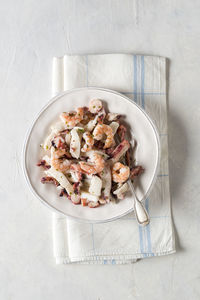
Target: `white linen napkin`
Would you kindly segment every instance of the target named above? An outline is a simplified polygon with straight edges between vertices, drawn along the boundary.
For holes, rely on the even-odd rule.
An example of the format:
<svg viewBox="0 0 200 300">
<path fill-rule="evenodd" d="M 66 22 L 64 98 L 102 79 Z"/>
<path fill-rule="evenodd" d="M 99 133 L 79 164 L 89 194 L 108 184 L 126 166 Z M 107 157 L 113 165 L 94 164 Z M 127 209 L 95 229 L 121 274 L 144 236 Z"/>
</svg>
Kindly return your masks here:
<svg viewBox="0 0 200 300">
<path fill-rule="evenodd" d="M 154 188 L 145 203 L 146 208 L 150 215 L 151 221 L 149 225 L 145 227 L 138 226 L 133 213 L 113 222 L 101 224 L 85 224 L 74 221 L 58 214 L 54 214 L 53 219 L 53 236 L 54 254 L 57 264 L 74 263 L 111 264 L 135 262 L 139 258 L 164 255 L 174 253 L 175 249 L 174 234 L 172 225 L 169 188 L 168 159 L 167 112 L 166 114 L 166 59 L 161 57 L 144 56 L 121 54 L 107 54 L 103 55 L 65 56 L 61 58 L 53 58 L 53 95 L 66 90 L 79 87 L 91 86 L 107 88 L 115 90 L 124 94 L 142 106 L 155 122 L 159 131 L 161 142 L 161 156 L 160 171 Z"/>
</svg>

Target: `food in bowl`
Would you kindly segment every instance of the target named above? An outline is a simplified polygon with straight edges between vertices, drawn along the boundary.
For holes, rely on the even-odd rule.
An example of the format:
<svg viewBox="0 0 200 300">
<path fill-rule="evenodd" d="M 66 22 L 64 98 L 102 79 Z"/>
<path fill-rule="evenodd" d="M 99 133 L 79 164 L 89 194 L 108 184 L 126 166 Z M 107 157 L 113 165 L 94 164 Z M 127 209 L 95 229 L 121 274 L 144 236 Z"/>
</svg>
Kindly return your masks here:
<svg viewBox="0 0 200 300">
<path fill-rule="evenodd" d="M 145 170 L 140 166 L 136 166 L 133 158 L 133 147 L 127 138 L 127 131 L 126 126 L 122 123 L 123 119 L 122 115 L 106 111 L 101 100 L 97 99 L 92 99 L 89 103 L 89 107 L 80 107 L 72 112 L 63 112 L 59 115 L 60 120 L 51 126 L 49 134 L 41 146 L 45 154 L 36 166 L 41 166 L 44 170 L 44 175 L 41 180 L 42 184 L 49 183 L 53 183 L 60 191 L 60 197 L 65 196 L 75 204 L 81 204 L 93 208 L 103 205 L 112 201 L 123 200 L 129 188 L 127 180 L 133 180 Z"/>
</svg>

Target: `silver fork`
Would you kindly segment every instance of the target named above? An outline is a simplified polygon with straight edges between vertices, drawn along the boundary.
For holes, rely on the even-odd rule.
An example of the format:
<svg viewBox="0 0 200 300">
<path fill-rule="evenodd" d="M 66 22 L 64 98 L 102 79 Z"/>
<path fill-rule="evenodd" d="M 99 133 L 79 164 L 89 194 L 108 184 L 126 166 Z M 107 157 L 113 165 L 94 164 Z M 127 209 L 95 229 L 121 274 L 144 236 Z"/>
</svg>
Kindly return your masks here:
<svg viewBox="0 0 200 300">
<path fill-rule="evenodd" d="M 128 180 L 128 184 L 130 188 L 134 198 L 134 210 L 136 217 L 137 221 L 139 224 L 140 225 L 145 226 L 149 224 L 150 220 L 150 219 L 146 210 L 142 203 L 138 199 L 136 194 L 135 191 L 134 187 L 130 179 Z"/>
<path fill-rule="evenodd" d="M 150 220 L 149 216 L 146 210 L 141 201 L 139 201 L 135 192 L 135 190 L 132 182 L 130 178 L 127 182 L 133 195 L 134 201 L 134 210 L 138 224 L 142 226 L 145 226 L 149 224 Z M 125 162 L 124 160 L 123 158 L 123 162 Z M 117 140 L 119 141 L 118 138 Z"/>
</svg>

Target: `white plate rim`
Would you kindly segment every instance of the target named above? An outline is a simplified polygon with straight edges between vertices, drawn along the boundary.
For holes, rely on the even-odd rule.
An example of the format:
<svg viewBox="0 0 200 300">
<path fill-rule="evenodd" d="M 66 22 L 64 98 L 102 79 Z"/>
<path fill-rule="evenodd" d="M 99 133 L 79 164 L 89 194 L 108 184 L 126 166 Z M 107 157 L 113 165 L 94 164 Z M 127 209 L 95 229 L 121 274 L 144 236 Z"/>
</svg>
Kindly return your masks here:
<svg viewBox="0 0 200 300">
<path fill-rule="evenodd" d="M 126 212 L 114 217 L 108 219 L 102 220 L 90 220 L 84 219 L 70 215 L 64 213 L 50 204 L 46 202 L 43 198 L 38 195 L 36 191 L 33 187 L 29 179 L 28 173 L 26 167 L 26 159 L 27 145 L 32 131 L 35 124 L 39 118 L 42 113 L 53 103 L 57 101 L 57 99 L 67 94 L 69 94 L 83 90 L 99 90 L 117 95 L 129 101 L 133 105 L 137 106 L 137 107 L 146 117 L 151 125 L 156 137 L 156 141 L 158 146 L 158 152 L 156 165 L 155 172 L 148 190 L 144 196 L 141 201 L 142 202 L 147 199 L 154 185 L 158 175 L 161 152 L 160 140 L 158 130 L 154 122 L 141 106 L 136 103 L 125 95 L 114 90 L 97 87 L 90 86 L 90 87 L 75 88 L 59 93 L 53 97 L 47 102 L 36 115 L 26 133 L 23 145 L 22 154 L 22 168 L 25 180 L 30 190 L 34 196 L 40 200 L 40 202 L 55 212 L 59 213 L 64 216 L 76 221 L 84 223 L 94 223 L 92 224 L 101 223 L 105 223 L 109 222 L 114 221 L 125 216 L 130 213 L 135 209 L 133 208 L 126 211 Z"/>
</svg>

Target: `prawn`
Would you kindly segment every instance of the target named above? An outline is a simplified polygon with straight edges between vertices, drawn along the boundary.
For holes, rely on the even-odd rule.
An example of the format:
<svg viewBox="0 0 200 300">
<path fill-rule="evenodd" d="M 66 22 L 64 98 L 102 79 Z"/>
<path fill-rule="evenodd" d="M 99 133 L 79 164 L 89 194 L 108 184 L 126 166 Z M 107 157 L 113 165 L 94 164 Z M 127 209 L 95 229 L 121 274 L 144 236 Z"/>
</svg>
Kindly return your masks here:
<svg viewBox="0 0 200 300">
<path fill-rule="evenodd" d="M 81 168 L 79 164 L 74 163 L 70 165 L 70 169 L 74 170 L 75 171 L 79 182 L 81 182 L 81 181 L 83 178 L 83 174 Z"/>
<path fill-rule="evenodd" d="M 93 135 L 96 140 L 100 140 L 103 139 L 104 133 L 106 136 L 106 141 L 105 139 L 104 149 L 111 147 L 114 141 L 114 136 L 112 128 L 110 126 L 103 124 L 98 124 L 95 128 L 93 132 Z"/>
<path fill-rule="evenodd" d="M 89 110 L 90 112 L 95 114 L 99 112 L 102 108 L 102 102 L 98 99 L 94 99 L 90 101 L 89 104 Z"/>
<path fill-rule="evenodd" d="M 105 162 L 103 158 L 100 154 L 94 153 L 91 156 L 90 160 L 92 164 L 91 164 L 87 162 L 82 162 L 84 161 L 79 162 L 81 169 L 85 172 L 89 174 L 96 174 L 101 172 L 104 168 Z"/>
<path fill-rule="evenodd" d="M 129 177 L 130 175 L 130 168 L 127 166 L 126 166 L 119 162 L 117 162 L 113 165 L 112 172 L 112 177 L 114 182 L 121 183 L 125 182 Z"/>
<path fill-rule="evenodd" d="M 65 123 L 68 128 L 72 128 L 74 127 L 83 120 L 85 109 L 82 107 L 79 108 L 78 107 L 76 113 L 72 112 L 74 113 L 69 113 L 63 112 L 60 116 L 61 120 Z"/>
<path fill-rule="evenodd" d="M 86 132 L 83 134 L 83 138 L 85 141 L 85 143 L 81 150 L 82 152 L 86 152 L 92 150 L 92 148 L 94 144 L 94 140 L 91 134 L 89 133 L 91 132 Z"/>
<path fill-rule="evenodd" d="M 68 169 L 69 169 L 71 163 L 70 161 L 66 159 L 66 150 L 64 149 L 57 149 L 57 150 L 53 147 L 51 147 L 51 164 L 55 169 L 60 171 L 62 172 L 67 170 Z"/>
</svg>

